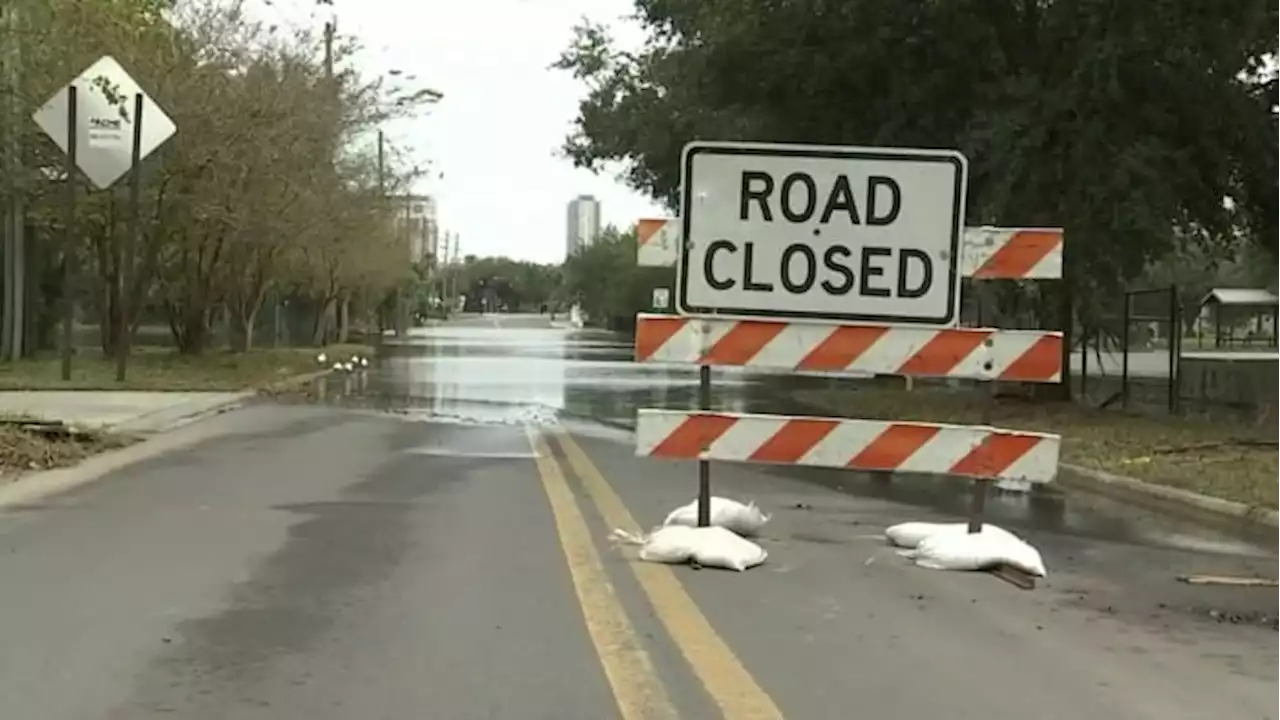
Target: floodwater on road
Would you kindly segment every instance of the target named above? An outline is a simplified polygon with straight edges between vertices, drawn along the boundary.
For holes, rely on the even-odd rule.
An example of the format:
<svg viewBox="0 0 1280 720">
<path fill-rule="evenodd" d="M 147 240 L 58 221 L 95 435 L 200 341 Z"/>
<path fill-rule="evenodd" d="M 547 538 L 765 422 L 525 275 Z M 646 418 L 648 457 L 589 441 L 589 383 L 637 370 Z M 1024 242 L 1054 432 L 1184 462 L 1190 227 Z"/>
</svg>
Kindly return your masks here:
<svg viewBox="0 0 1280 720">
<path fill-rule="evenodd" d="M 387 338 L 367 378 L 333 377 L 326 393 L 329 401 L 418 421 L 488 424 L 570 424 L 576 430 L 628 443 L 638 408 L 693 409 L 698 403 L 698 368 L 633 363 L 631 341 L 624 336 L 599 330 L 553 327 L 545 316 L 470 316 L 441 326 L 415 329 L 404 339 Z M 1227 530 L 1212 532 L 1199 525 L 1140 510 L 1090 494 L 1052 487 L 1031 493 L 992 492 L 985 509 L 987 521 L 1061 534 L 1233 555 L 1263 556 L 1274 550 Z M 865 473 L 814 468 L 774 467 L 770 471 L 808 480 L 851 494 L 925 507 L 962 518 L 969 510 L 970 483 L 946 478 L 911 476 L 875 477 Z M 788 399 L 787 383 L 779 374 L 750 372 L 734 368 L 717 368 L 713 373 L 712 409 L 725 411 L 803 414 L 806 409 Z"/>
</svg>

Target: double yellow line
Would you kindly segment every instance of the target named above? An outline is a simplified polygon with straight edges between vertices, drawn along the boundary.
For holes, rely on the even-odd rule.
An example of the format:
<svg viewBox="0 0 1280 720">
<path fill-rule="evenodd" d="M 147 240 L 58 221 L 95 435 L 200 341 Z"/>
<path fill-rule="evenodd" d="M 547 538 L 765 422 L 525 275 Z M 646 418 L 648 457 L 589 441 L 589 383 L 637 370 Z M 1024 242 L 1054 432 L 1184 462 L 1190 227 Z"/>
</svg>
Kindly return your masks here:
<svg viewBox="0 0 1280 720">
<path fill-rule="evenodd" d="M 626 614 L 605 571 L 597 547 L 568 482 L 545 437 L 538 430 L 527 428 L 541 479 L 553 512 L 558 533 L 588 630 L 610 684 L 623 720 L 665 720 L 679 716 L 654 668 L 652 661 Z M 660 621 L 726 720 L 782 720 L 782 713 L 714 629 L 668 566 L 634 561 L 629 565 Z M 637 533 L 641 528 L 599 470 L 568 433 L 558 429 L 551 433 L 584 491 L 609 526 Z"/>
</svg>

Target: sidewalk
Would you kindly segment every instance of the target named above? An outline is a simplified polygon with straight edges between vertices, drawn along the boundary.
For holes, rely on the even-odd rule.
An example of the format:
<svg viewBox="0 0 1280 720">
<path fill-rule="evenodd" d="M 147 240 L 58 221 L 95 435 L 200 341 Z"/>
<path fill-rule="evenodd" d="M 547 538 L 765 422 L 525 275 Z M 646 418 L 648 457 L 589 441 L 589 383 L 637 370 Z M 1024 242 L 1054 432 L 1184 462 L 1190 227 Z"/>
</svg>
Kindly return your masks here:
<svg viewBox="0 0 1280 720">
<path fill-rule="evenodd" d="M 58 421 L 73 427 L 113 432 L 146 435 L 168 430 L 187 421 L 235 405 L 253 396 L 255 391 L 229 392 L 155 392 L 133 391 L 0 391 L 0 415 L 23 415 L 49 421 Z"/>
</svg>

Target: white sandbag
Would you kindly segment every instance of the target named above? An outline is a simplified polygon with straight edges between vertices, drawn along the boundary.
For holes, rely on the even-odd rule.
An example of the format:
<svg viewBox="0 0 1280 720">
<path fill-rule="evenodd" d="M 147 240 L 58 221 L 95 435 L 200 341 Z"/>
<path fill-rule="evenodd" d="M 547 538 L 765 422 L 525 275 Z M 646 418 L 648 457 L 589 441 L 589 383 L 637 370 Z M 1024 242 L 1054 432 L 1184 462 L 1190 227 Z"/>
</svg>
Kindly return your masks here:
<svg viewBox="0 0 1280 720">
<path fill-rule="evenodd" d="M 762 511 L 753 502 L 745 504 L 723 497 L 713 496 L 710 500 L 710 525 L 724 528 L 745 537 L 755 536 L 771 517 Z M 698 518 L 697 514 L 698 504 L 696 498 L 693 502 L 675 509 L 664 519 L 663 526 L 685 526 L 696 527 Z"/>
<path fill-rule="evenodd" d="M 616 528 L 610 536 L 614 541 L 641 546 L 639 555 L 642 560 L 672 564 L 695 562 L 701 566 L 722 568 L 741 571 L 763 563 L 767 557 L 767 552 L 758 545 L 725 528 L 715 527 L 692 527 L 676 525 L 668 527 L 662 527 L 646 535 L 629 533 Z"/>
<path fill-rule="evenodd" d="M 1040 554 L 1033 546 L 1012 534 L 994 526 L 986 525 L 983 532 L 975 533 L 945 531 L 937 532 L 921 540 L 915 549 L 902 551 L 901 554 L 912 559 L 917 566 L 936 570 L 985 570 L 1004 563 L 1034 576 L 1043 577 L 1048 574 Z"/>
<path fill-rule="evenodd" d="M 915 548 L 926 538 L 939 533 L 948 534 L 968 534 L 968 522 L 951 523 L 907 522 L 891 526 L 885 530 L 885 536 L 894 545 L 906 548 Z M 980 532 L 1010 537 L 1018 538 L 1000 527 L 984 523 Z"/>
<path fill-rule="evenodd" d="M 611 535 L 612 540 L 626 544 L 641 546 L 639 554 L 641 559 L 653 562 L 676 564 L 690 562 L 699 545 L 694 528 L 676 526 L 659 528 L 648 534 L 633 534 L 616 528 Z"/>
<path fill-rule="evenodd" d="M 762 547 L 727 528 L 712 526 L 692 529 L 698 534 L 696 547 L 692 559 L 702 566 L 715 567 L 740 571 L 762 564 L 769 554 Z"/>
</svg>

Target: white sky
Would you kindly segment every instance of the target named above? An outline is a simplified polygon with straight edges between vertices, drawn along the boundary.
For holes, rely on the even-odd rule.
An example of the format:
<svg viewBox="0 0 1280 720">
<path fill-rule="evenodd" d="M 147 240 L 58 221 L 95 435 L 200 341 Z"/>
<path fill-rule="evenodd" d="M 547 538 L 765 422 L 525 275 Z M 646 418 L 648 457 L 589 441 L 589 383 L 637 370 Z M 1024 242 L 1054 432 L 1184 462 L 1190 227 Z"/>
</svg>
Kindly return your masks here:
<svg viewBox="0 0 1280 720">
<path fill-rule="evenodd" d="M 597 175 L 573 167 L 555 154 L 576 115 L 577 103 L 586 90 L 567 73 L 548 68 L 571 39 L 572 28 L 583 16 L 617 25 L 626 34 L 630 0 L 469 0 L 455 4 L 416 0 L 334 0 L 339 35 L 356 36 L 366 49 L 357 62 L 370 77 L 395 68 L 446 95 L 428 115 L 387 128 L 390 140 L 411 147 L 419 162 L 431 162 L 440 173 L 416 189 L 437 196 L 442 229 L 459 233 L 462 254 L 503 255 L 541 262 L 559 262 L 564 259 L 566 204 L 578 194 L 591 194 L 601 201 L 604 222 L 626 227 L 641 217 L 663 215 L 657 205 L 616 181 L 611 173 Z M 327 11 L 306 0 L 255 0 L 260 11 L 285 25 L 313 22 L 320 28 Z"/>
</svg>

